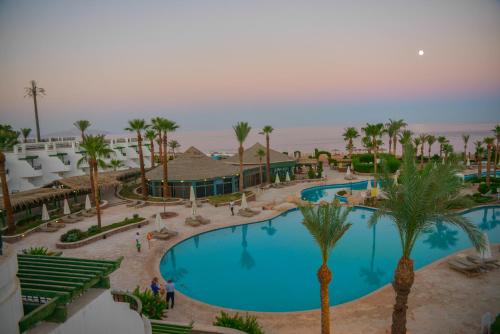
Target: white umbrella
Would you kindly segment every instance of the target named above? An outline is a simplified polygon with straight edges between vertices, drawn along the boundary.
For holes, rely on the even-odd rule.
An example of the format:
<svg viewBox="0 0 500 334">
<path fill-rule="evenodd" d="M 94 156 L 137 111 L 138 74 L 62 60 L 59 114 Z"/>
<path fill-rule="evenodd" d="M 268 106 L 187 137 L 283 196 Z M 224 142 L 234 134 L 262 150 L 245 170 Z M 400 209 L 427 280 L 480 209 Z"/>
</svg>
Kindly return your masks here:
<svg viewBox="0 0 500 334">
<path fill-rule="evenodd" d="M 70 208 L 68 202 L 66 198 L 65 197 L 63 207 L 63 211 L 64 215 L 68 215 L 71 214 Z"/>
<path fill-rule="evenodd" d="M 91 208 L 91 204 L 90 199 L 88 195 L 86 195 L 85 204 L 85 210 L 90 210 Z"/>
<path fill-rule="evenodd" d="M 485 233 L 483 233 L 485 240 L 485 246 L 483 250 L 481 251 L 480 256 L 482 260 L 487 260 L 492 258 L 491 250 L 488 235 Z"/>
<path fill-rule="evenodd" d="M 47 221 L 50 220 L 50 219 L 47 208 L 45 204 L 43 204 L 42 209 L 42 219 L 43 221 Z"/>
<path fill-rule="evenodd" d="M 192 202 L 192 216 L 195 217 L 197 212 L 197 205 L 196 200 Z"/>
<path fill-rule="evenodd" d="M 276 172 L 275 184 L 280 184 L 281 181 L 280 180 L 279 174 L 277 173 Z"/>
<path fill-rule="evenodd" d="M 158 232 L 160 232 L 163 226 L 162 225 L 161 217 L 159 213 L 157 213 L 155 219 L 155 224 L 157 233 Z"/>
<path fill-rule="evenodd" d="M 288 171 L 286 172 L 286 176 L 285 180 L 286 182 L 290 182 L 291 180 L 290 176 Z"/>
<path fill-rule="evenodd" d="M 347 169 L 345 177 L 347 178 L 351 176 L 351 170 L 349 165 L 347 168 Z"/>
<path fill-rule="evenodd" d="M 190 196 L 189 200 L 192 202 L 195 202 L 196 200 L 196 199 L 193 186 L 191 186 L 190 189 Z"/>
<path fill-rule="evenodd" d="M 372 187 L 371 183 L 371 179 L 368 179 L 367 188 L 366 189 L 371 191 Z"/>
<path fill-rule="evenodd" d="M 443 156 L 442 161 L 443 166 L 445 163 L 445 158 Z"/>
<path fill-rule="evenodd" d="M 466 165 L 468 167 L 472 166 L 471 165 L 470 160 L 471 159 L 467 158 Z"/>
<path fill-rule="evenodd" d="M 241 203 L 240 205 L 241 209 L 247 209 L 248 207 L 248 205 L 245 193 L 244 192 L 241 199 Z"/>
</svg>

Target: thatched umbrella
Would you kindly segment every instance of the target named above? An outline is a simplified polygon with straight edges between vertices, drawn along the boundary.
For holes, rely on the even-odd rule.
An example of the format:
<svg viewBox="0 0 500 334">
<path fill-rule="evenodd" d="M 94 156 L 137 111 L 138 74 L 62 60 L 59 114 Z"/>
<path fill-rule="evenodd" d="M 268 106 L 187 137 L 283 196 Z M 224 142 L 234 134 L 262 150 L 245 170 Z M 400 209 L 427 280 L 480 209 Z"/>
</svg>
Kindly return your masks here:
<svg viewBox="0 0 500 334">
<path fill-rule="evenodd" d="M 244 192 L 241 199 L 241 203 L 240 205 L 241 209 L 247 209 L 248 207 L 247 199 L 245 194 Z"/>
<path fill-rule="evenodd" d="M 85 204 L 85 210 L 90 210 L 91 208 L 91 204 L 90 199 L 88 195 L 86 195 Z"/>
</svg>

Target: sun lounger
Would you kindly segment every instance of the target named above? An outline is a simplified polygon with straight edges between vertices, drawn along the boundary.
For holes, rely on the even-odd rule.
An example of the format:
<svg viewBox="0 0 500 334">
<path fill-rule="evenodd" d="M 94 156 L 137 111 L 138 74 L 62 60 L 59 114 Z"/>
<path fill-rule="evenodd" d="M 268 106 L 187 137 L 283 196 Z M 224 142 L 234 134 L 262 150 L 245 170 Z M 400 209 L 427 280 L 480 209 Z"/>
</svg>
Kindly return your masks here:
<svg viewBox="0 0 500 334">
<path fill-rule="evenodd" d="M 149 204 L 148 203 L 143 201 L 139 201 L 138 204 L 135 205 L 135 208 L 140 208 L 145 207 Z"/>
<path fill-rule="evenodd" d="M 152 235 L 154 239 L 163 240 L 167 240 L 179 234 L 175 231 L 171 231 L 165 228 L 164 228 L 159 231 L 160 232 L 154 231 L 153 230 Z"/>
<path fill-rule="evenodd" d="M 494 269 L 500 267 L 500 262 L 497 260 L 493 258 L 486 259 L 482 259 L 480 256 L 474 255 L 469 255 L 465 258 L 471 262 L 475 264 L 481 265 L 487 267 L 489 268 L 487 269 Z"/>
<path fill-rule="evenodd" d="M 191 217 L 187 217 L 185 221 L 185 224 L 192 227 L 196 227 L 201 225 L 201 222 L 196 219 Z"/>
<path fill-rule="evenodd" d="M 59 229 L 60 228 L 66 227 L 64 223 L 54 222 L 50 222 L 45 225 L 48 227 L 54 227 Z"/>
<path fill-rule="evenodd" d="M 41 225 L 38 229 L 38 231 L 43 232 L 48 232 L 50 233 L 55 232 L 59 230 L 59 227 L 53 226 L 47 226 L 50 224 L 47 224 L 49 223 Z"/>
<path fill-rule="evenodd" d="M 453 269 L 466 275 L 470 277 L 476 276 L 481 274 L 482 272 L 481 267 L 475 264 L 465 264 L 457 259 L 452 259 L 448 261 L 448 265 Z"/>
<path fill-rule="evenodd" d="M 139 204 L 140 204 L 140 201 L 132 201 L 127 204 L 125 205 L 128 207 L 134 207 Z"/>
<path fill-rule="evenodd" d="M 201 224 L 205 225 L 210 223 L 210 219 L 205 218 L 199 215 L 197 216 L 196 217 L 196 221 L 197 219 L 200 223 Z"/>
</svg>

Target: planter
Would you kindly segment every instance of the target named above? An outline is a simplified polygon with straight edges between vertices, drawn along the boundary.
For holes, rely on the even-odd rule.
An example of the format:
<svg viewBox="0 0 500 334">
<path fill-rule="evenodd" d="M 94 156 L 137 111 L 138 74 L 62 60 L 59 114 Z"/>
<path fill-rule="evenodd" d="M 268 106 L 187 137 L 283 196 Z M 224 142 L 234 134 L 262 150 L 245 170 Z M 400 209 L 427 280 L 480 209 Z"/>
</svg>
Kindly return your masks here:
<svg viewBox="0 0 500 334">
<path fill-rule="evenodd" d="M 137 228 L 141 225 L 147 225 L 150 221 L 146 219 L 141 220 L 141 221 L 134 223 L 122 226 L 100 233 L 82 240 L 77 241 L 73 242 L 56 242 L 56 248 L 61 249 L 72 249 L 81 247 L 100 240 L 105 239 L 111 235 L 115 234 L 135 228 Z"/>
<path fill-rule="evenodd" d="M 247 197 L 247 201 L 255 201 L 256 198 L 256 194 L 253 192 L 251 192 Z M 227 206 L 228 206 L 230 202 L 220 202 L 222 203 L 218 203 L 212 204 L 214 207 Z M 241 198 L 239 199 L 234 201 L 235 205 L 240 204 L 241 204 Z M 211 204 L 209 201 L 207 202 Z"/>
</svg>

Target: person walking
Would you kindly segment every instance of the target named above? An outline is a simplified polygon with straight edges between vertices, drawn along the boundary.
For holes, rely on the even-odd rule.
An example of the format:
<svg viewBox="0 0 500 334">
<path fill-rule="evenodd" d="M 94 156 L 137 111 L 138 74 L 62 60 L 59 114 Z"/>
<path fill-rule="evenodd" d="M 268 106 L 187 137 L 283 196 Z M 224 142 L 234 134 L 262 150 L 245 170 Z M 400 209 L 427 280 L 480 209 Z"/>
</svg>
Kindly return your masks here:
<svg viewBox="0 0 500 334">
<path fill-rule="evenodd" d="M 158 277 L 154 277 L 151 283 L 150 287 L 154 296 L 158 296 L 160 291 L 160 286 L 158 281 Z"/>
<path fill-rule="evenodd" d="M 136 248 L 138 253 L 142 252 L 141 251 L 141 248 L 140 235 L 138 231 L 136 234 L 136 240 L 135 238 L 136 244 Z"/>
<path fill-rule="evenodd" d="M 232 216 L 234 216 L 234 201 L 230 201 L 229 205 Z"/>
<path fill-rule="evenodd" d="M 175 288 L 175 285 L 171 279 L 170 278 L 167 282 L 166 287 L 166 297 L 167 307 L 173 309 L 174 307 Z M 171 307 L 169 303 L 169 302 L 171 301 Z"/>
</svg>

